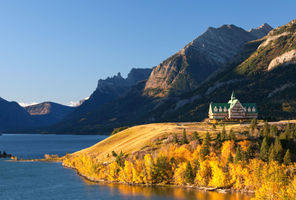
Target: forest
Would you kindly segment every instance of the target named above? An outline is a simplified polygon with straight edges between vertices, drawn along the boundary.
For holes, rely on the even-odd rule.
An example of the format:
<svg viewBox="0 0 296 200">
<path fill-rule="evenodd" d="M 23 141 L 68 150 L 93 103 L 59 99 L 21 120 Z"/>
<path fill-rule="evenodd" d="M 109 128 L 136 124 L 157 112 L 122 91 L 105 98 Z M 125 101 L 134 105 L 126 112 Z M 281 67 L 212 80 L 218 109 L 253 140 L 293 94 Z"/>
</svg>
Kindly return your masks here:
<svg viewBox="0 0 296 200">
<path fill-rule="evenodd" d="M 112 151 L 107 156 L 114 158 L 112 162 L 106 162 L 102 163 L 93 156 L 88 154 L 80 154 L 74 157 L 70 155 L 66 155 L 63 162 L 64 166 L 74 168 L 83 176 L 91 180 L 99 181 L 118 182 L 134 185 L 138 184 L 155 185 L 175 185 L 191 187 L 195 187 L 201 189 L 223 189 L 231 191 L 246 192 L 254 193 L 254 199 L 296 199 L 296 151 L 296 124 L 272 125 L 266 122 L 260 127 L 255 119 L 251 121 L 248 131 L 240 132 L 231 130 L 226 132 L 224 124 L 213 123 L 212 128 L 214 131 L 218 126 L 222 126 L 222 130 L 215 134 L 201 134 L 197 132 L 187 133 L 185 129 L 182 134 L 173 133 L 160 148 L 149 151 L 141 151 L 130 154 Z"/>
</svg>

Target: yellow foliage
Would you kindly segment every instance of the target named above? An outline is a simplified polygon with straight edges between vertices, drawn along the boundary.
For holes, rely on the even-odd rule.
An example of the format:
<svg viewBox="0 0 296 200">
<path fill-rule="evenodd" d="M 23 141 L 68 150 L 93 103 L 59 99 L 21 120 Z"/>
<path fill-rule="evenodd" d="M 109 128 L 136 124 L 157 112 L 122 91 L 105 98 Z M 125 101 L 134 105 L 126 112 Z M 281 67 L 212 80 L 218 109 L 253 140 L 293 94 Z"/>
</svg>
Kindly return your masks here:
<svg viewBox="0 0 296 200">
<path fill-rule="evenodd" d="M 211 168 L 208 160 L 204 160 L 206 161 L 201 161 L 200 164 L 200 168 L 196 175 L 195 183 L 198 185 L 203 186 L 208 186 L 209 183 L 211 178 L 212 174 Z"/>
<path fill-rule="evenodd" d="M 233 155 L 235 151 L 235 142 L 233 140 L 229 141 L 231 140 L 226 140 L 228 141 L 223 142 L 221 149 L 221 160 L 224 165 L 227 163 L 228 158 L 230 151 L 232 154 Z"/>
<path fill-rule="evenodd" d="M 187 163 L 185 162 L 181 163 L 180 163 L 179 167 L 176 168 L 174 176 L 175 184 L 180 185 L 184 185 L 185 183 L 185 179 L 184 177 Z"/>
<path fill-rule="evenodd" d="M 224 187 L 229 185 L 230 178 L 229 177 L 228 173 L 223 172 L 222 166 L 219 165 L 219 161 L 217 160 L 211 160 L 213 161 L 209 161 L 209 162 L 211 169 L 212 173 L 212 177 L 208 185 L 214 187 Z"/>
</svg>

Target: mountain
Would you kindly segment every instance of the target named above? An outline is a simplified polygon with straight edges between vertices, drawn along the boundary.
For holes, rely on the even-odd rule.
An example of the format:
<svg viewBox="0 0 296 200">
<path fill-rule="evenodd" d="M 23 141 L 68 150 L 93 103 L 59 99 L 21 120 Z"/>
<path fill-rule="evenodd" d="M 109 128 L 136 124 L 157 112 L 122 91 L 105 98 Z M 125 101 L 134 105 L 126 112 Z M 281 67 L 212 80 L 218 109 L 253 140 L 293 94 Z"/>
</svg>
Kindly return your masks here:
<svg viewBox="0 0 296 200">
<path fill-rule="evenodd" d="M 254 28 L 248 31 L 249 32 L 257 38 L 261 38 L 268 34 L 273 28 L 269 25 L 269 24 L 265 23 L 264 24 L 258 27 L 259 28 Z"/>
<path fill-rule="evenodd" d="M 249 32 L 234 25 L 224 25 L 218 28 L 214 28 L 210 27 L 205 33 L 195 39 L 178 52 L 157 66 L 152 72 L 145 86 L 145 94 L 152 96 L 172 96 L 187 92 L 196 88 L 214 72 L 226 63 L 239 52 L 246 42 L 257 39 L 267 34 L 271 27 L 265 24 Z"/>
<path fill-rule="evenodd" d="M 156 121 L 198 121 L 207 117 L 208 108 L 210 102 L 227 102 L 232 91 L 235 90 L 237 98 L 242 102 L 256 102 L 258 109 L 260 118 L 271 120 L 288 119 L 292 119 L 296 117 L 296 29 L 296 19 L 287 24 L 271 31 L 264 38 L 247 43 L 238 56 L 225 66 L 217 73 L 209 79 L 194 91 L 183 95 L 173 101 L 168 102 L 161 105 L 158 110 L 154 110 L 150 116 L 157 117 Z M 166 108 L 166 112 L 162 111 Z"/>
<path fill-rule="evenodd" d="M 0 131 L 2 131 L 13 128 L 15 129 L 22 128 L 27 128 L 33 125 L 35 123 L 34 122 L 24 108 L 20 107 L 18 103 L 14 102 L 10 102 L 0 98 Z"/>
<path fill-rule="evenodd" d="M 144 81 L 132 81 L 133 85 L 126 88 L 126 83 L 135 72 L 132 70 L 127 79 L 122 78 L 120 74 L 111 78 L 104 80 L 100 80 L 97 88 L 90 98 L 64 120 L 46 131 L 56 133 L 93 133 L 108 134 L 113 128 L 123 126 L 154 122 L 166 121 L 171 109 L 175 111 L 178 107 L 182 107 L 185 102 L 179 101 L 181 95 L 187 94 L 186 92 L 191 91 L 199 87 L 211 76 L 224 68 L 223 66 L 235 58 L 239 52 L 245 51 L 251 53 L 255 50 L 251 44 L 249 48 L 245 48 L 245 44 L 252 40 L 257 38 L 249 32 L 233 25 L 225 25 L 218 28 L 210 28 L 202 35 L 193 41 L 173 56 L 169 58 L 156 67 L 149 71 L 146 76 L 141 78 Z M 194 95 L 189 97 L 191 102 L 200 97 Z M 179 120 L 176 118 L 171 121 Z M 177 106 L 174 103 L 179 102 Z"/>
<path fill-rule="evenodd" d="M 72 107 L 59 104 L 52 102 L 44 102 L 42 103 L 33 105 L 25 107 L 23 108 L 31 115 L 32 119 L 34 119 L 36 126 L 48 126 L 57 123 L 63 119 L 69 114 L 75 110 L 75 107 Z"/>
<path fill-rule="evenodd" d="M 128 78 L 123 78 L 120 73 L 115 76 L 104 79 L 100 79 L 96 89 L 90 97 L 85 101 L 72 113 L 68 115 L 65 119 L 55 126 L 48 131 L 63 133 L 67 132 L 76 133 L 98 133 L 96 132 L 104 121 L 99 119 L 112 115 L 115 115 L 119 112 L 115 109 L 119 106 L 110 104 L 112 102 L 123 98 L 127 95 L 129 98 L 129 91 L 135 92 L 131 98 L 131 101 L 135 101 L 138 93 L 137 86 L 143 87 L 143 81 L 147 80 L 152 70 L 153 69 L 148 69 L 132 68 L 127 77 Z M 125 100 L 118 104 L 122 106 L 125 102 Z M 100 130 L 104 133 L 105 129 Z M 111 106 L 109 109 L 109 104 Z M 110 129 L 108 127 L 108 132 Z"/>
</svg>

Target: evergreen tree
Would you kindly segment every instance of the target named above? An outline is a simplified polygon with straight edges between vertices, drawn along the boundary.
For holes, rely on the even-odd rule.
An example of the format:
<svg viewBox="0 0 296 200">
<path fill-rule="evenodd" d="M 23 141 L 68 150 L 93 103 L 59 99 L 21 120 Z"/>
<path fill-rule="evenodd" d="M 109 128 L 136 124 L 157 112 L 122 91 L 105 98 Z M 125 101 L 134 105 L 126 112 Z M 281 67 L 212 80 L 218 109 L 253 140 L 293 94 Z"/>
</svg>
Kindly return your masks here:
<svg viewBox="0 0 296 200">
<path fill-rule="evenodd" d="M 186 183 L 193 184 L 194 182 L 195 177 L 193 171 L 192 167 L 189 161 L 188 160 L 185 172 L 185 179 Z"/>
<path fill-rule="evenodd" d="M 235 135 L 233 130 L 231 128 L 229 135 L 230 140 L 235 140 Z"/>
<path fill-rule="evenodd" d="M 251 130 L 254 131 L 255 128 L 257 128 L 257 119 L 252 119 L 250 125 Z"/>
<path fill-rule="evenodd" d="M 250 159 L 252 159 L 254 156 L 254 152 L 253 145 L 249 145 L 245 154 L 245 157 L 247 161 Z"/>
<path fill-rule="evenodd" d="M 263 136 L 265 137 L 269 137 L 269 125 L 267 121 L 264 122 L 263 131 Z"/>
<path fill-rule="evenodd" d="M 206 136 L 202 143 L 200 153 L 201 159 L 204 160 L 206 156 L 208 156 L 210 152 L 209 151 L 209 139 L 210 137 L 208 131 L 206 135 Z"/>
<path fill-rule="evenodd" d="M 236 150 L 236 154 L 234 160 L 235 164 L 239 163 L 238 162 L 242 160 L 242 153 L 239 145 Z"/>
<path fill-rule="evenodd" d="M 274 146 L 275 156 L 275 160 L 279 162 L 280 162 L 282 161 L 283 151 L 282 145 L 278 136 L 275 138 Z"/>
<path fill-rule="evenodd" d="M 221 134 L 221 139 L 223 143 L 227 138 L 226 130 L 225 129 L 225 125 L 223 125 L 223 128 Z"/>
<path fill-rule="evenodd" d="M 270 135 L 269 133 L 270 137 L 276 137 L 278 133 L 277 127 L 272 125 L 270 128 Z"/>
<path fill-rule="evenodd" d="M 288 139 L 291 133 L 290 124 L 289 122 L 286 126 L 285 133 L 286 139 Z"/>
<path fill-rule="evenodd" d="M 291 162 L 291 157 L 290 150 L 288 149 L 285 154 L 284 159 L 283 157 L 283 161 L 285 165 L 289 165 Z"/>
<path fill-rule="evenodd" d="M 195 140 L 199 142 L 200 145 L 202 141 L 200 138 L 198 134 L 199 133 L 195 131 L 193 134 L 193 140 Z"/>
<path fill-rule="evenodd" d="M 199 163 L 198 159 L 195 159 L 193 162 L 193 173 L 196 174 L 200 167 L 200 163 Z"/>
<path fill-rule="evenodd" d="M 179 144 L 179 142 L 176 132 L 174 135 L 174 142 L 175 144 Z"/>
<path fill-rule="evenodd" d="M 216 148 L 219 149 L 221 148 L 222 144 L 221 134 L 220 131 L 217 135 L 216 139 L 215 140 Z"/>
<path fill-rule="evenodd" d="M 267 162 L 269 157 L 268 153 L 269 149 L 268 144 L 267 137 L 264 137 L 263 141 L 261 145 L 260 152 L 260 159 L 266 162 Z"/>
<path fill-rule="evenodd" d="M 233 157 L 231 153 L 232 152 L 229 152 L 228 159 L 227 159 L 229 163 L 233 163 Z"/>
<path fill-rule="evenodd" d="M 209 132 L 207 130 L 206 134 L 205 139 L 207 141 L 208 145 L 211 140 Z"/>
<path fill-rule="evenodd" d="M 271 146 L 270 144 L 269 153 L 269 160 L 268 158 L 269 162 L 274 161 L 275 161 L 275 153 L 273 143 Z"/>
<path fill-rule="evenodd" d="M 180 143 L 184 144 L 188 144 L 187 133 L 186 135 L 186 131 L 184 128 L 183 133 L 182 142 Z"/>
</svg>

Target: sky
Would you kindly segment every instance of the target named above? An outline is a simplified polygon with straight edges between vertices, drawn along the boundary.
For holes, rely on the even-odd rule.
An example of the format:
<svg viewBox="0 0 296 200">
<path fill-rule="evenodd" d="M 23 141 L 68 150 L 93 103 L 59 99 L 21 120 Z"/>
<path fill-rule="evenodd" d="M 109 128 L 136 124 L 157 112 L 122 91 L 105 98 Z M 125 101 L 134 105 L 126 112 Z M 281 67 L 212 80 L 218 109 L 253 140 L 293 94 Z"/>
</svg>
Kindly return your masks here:
<svg viewBox="0 0 296 200">
<path fill-rule="evenodd" d="M 95 90 L 98 79 L 103 79 L 121 72 L 125 78 L 131 68 L 149 68 L 155 66 L 182 48 L 188 43 L 204 32 L 209 26 L 218 27 L 224 24 L 234 24 L 247 30 L 261 25 L 266 22 L 274 27 L 285 24 L 296 17 L 295 11 L 296 1 L 292 0 L 279 1 L 271 0 L 250 0 L 246 1 L 232 0 L 213 0 L 209 1 L 193 0 L 54 0 L 48 1 L 44 0 L 0 0 L 0 97 L 10 101 L 16 101 L 26 104 L 52 101 L 67 105 L 89 96 Z"/>
</svg>

